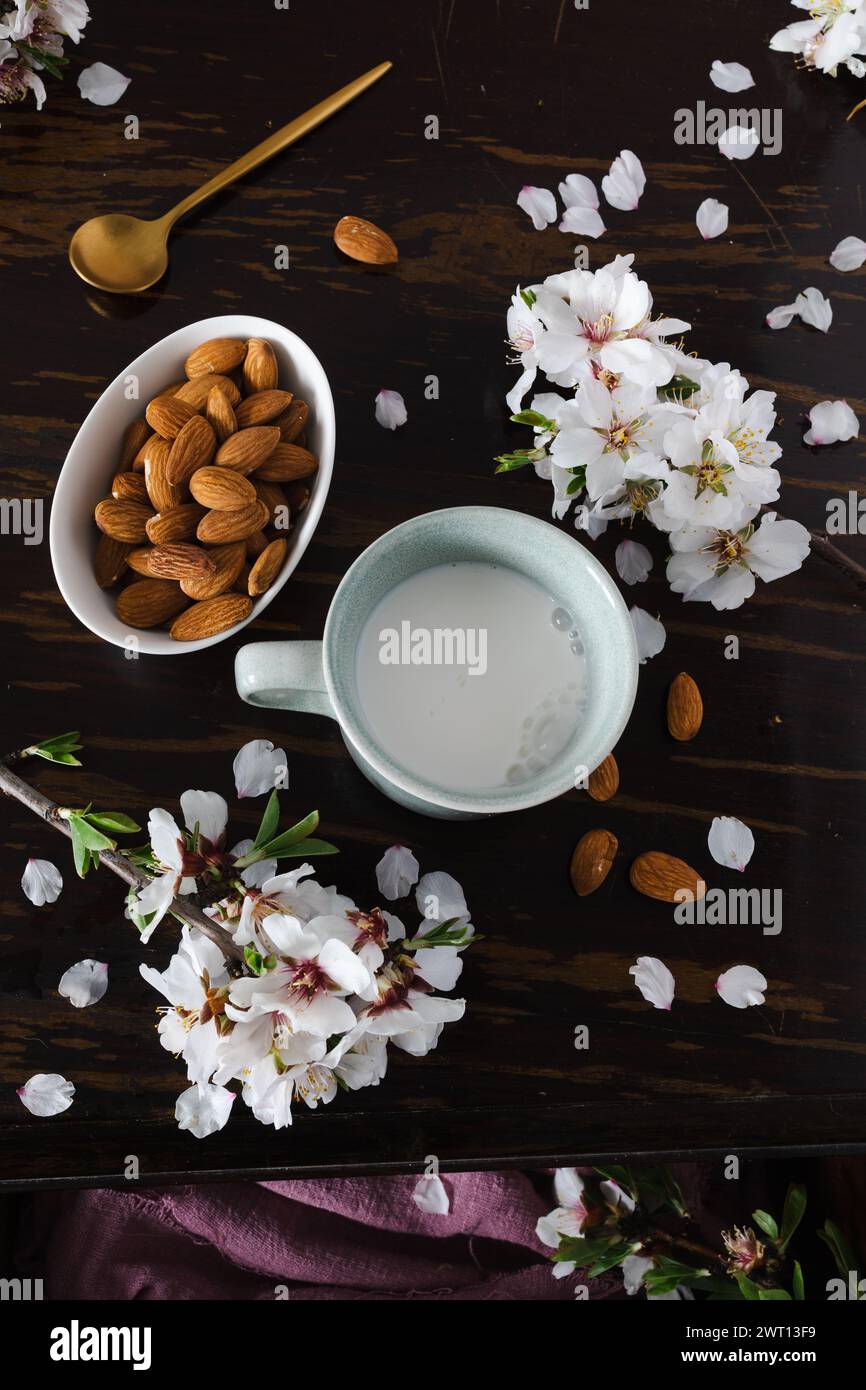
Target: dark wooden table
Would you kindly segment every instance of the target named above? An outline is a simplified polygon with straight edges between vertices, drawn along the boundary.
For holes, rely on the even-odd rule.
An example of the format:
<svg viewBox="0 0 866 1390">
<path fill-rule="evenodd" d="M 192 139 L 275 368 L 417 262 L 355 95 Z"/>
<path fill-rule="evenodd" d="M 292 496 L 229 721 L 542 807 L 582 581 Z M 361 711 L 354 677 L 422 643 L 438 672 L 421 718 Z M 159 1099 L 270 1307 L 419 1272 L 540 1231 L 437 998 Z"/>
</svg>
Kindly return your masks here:
<svg viewBox="0 0 866 1390">
<path fill-rule="evenodd" d="M 766 48 L 767 34 L 793 16 L 787 4 L 693 3 L 683 21 L 634 0 L 575 9 L 569 0 L 293 5 L 153 4 L 131 8 L 100 3 L 63 87 L 54 82 L 41 115 L 30 106 L 2 112 L 3 495 L 47 499 L 79 422 L 108 381 L 146 346 L 188 321 L 235 308 L 280 320 L 308 340 L 329 370 L 339 415 L 335 477 L 322 522 L 295 578 L 245 638 L 319 637 L 333 589 L 358 552 L 391 526 L 434 506 L 485 503 L 548 515 L 549 488 L 531 476 L 494 477 L 492 455 L 525 442 L 507 420 L 504 314 L 512 289 L 570 265 L 574 238 L 534 230 L 514 202 L 522 183 L 550 186 L 574 170 L 599 179 L 622 146 L 642 156 L 649 184 L 637 214 L 608 213 L 609 233 L 591 248 L 592 266 L 632 250 L 661 310 L 692 320 L 691 347 L 779 393 L 785 513 L 821 529 L 827 501 L 861 482 L 861 445 L 810 452 L 801 442 L 803 412 L 819 399 L 845 397 L 863 417 L 864 275 L 832 272 L 826 258 L 841 236 L 864 233 L 861 178 L 866 116 L 843 123 L 863 84 L 808 75 Z M 78 884 L 65 843 L 12 802 L 1 805 L 0 1179 L 9 1186 L 121 1182 L 126 1155 L 138 1155 L 144 1180 L 412 1169 L 435 1153 L 444 1169 L 618 1155 L 866 1149 L 866 944 L 862 905 L 866 786 L 862 595 L 818 557 L 732 615 L 682 603 L 664 585 L 662 537 L 644 534 L 657 558 L 650 582 L 627 596 L 664 618 L 668 646 L 642 673 L 636 709 L 618 750 L 622 791 L 604 808 L 577 793 L 518 817 L 449 825 L 406 814 L 366 784 L 326 719 L 258 713 L 238 701 L 232 678 L 235 642 L 176 659 L 131 661 L 81 628 L 56 591 L 47 546 L 2 536 L 3 728 L 6 747 L 77 726 L 88 744 L 82 773 L 37 767 L 38 786 L 62 801 L 92 799 L 139 816 L 193 785 L 231 791 L 231 757 L 245 739 L 272 736 L 290 752 L 289 811 L 320 807 L 324 832 L 341 846 L 333 875 L 358 901 L 375 901 L 374 862 L 392 841 L 411 843 L 426 868 L 445 867 L 462 880 L 484 941 L 465 958 L 466 1016 L 424 1061 L 395 1054 L 385 1083 L 298 1116 L 291 1131 L 263 1129 L 239 1103 L 226 1130 L 202 1143 L 176 1130 L 172 1108 L 184 1074 L 157 1043 L 153 994 L 138 976 L 139 961 L 166 964 L 174 936 L 166 925 L 144 950 L 122 914 L 122 886 L 105 872 Z M 66 264 L 67 238 L 82 219 L 113 207 L 153 215 L 303 108 L 386 56 L 397 66 L 371 94 L 180 228 L 166 281 L 135 299 L 108 298 L 83 286 Z M 626 881 L 629 859 L 646 848 L 666 848 L 730 887 L 706 851 L 707 826 L 719 812 L 748 820 L 758 843 L 743 886 L 784 889 L 784 929 L 772 938 L 756 927 L 675 927 L 670 909 L 637 896 Z M 783 151 L 733 166 L 710 148 L 675 144 L 675 110 L 701 100 L 724 107 L 756 103 L 784 111 Z M 344 213 L 364 214 L 394 233 L 402 258 L 388 273 L 370 272 L 336 253 L 331 228 Z M 618 834 L 622 853 L 602 892 L 578 902 L 567 869 L 576 839 L 599 823 Z M 690 670 L 704 691 L 707 718 L 693 745 L 674 745 L 663 727 L 664 693 L 678 670 Z M 827 337 L 796 325 L 772 335 L 763 314 L 813 283 L 831 294 L 836 318 Z M 35 1071 L 62 1071 L 78 1088 L 73 1108 L 52 1121 L 30 1117 L 14 1090 Z M 85 956 L 110 962 L 110 992 L 96 1008 L 75 1012 L 55 991 L 63 969 Z M 757 964 L 770 980 L 766 1007 L 735 1012 L 712 997 L 716 974 L 735 961 Z M 634 991 L 627 967 L 643 953 L 662 956 L 678 977 L 678 1001 L 671 1014 L 651 1010 Z M 101 110 L 79 100 L 73 77 L 80 59 L 111 62 L 134 79 L 119 105 Z M 57 860 L 66 877 L 60 901 L 37 911 L 18 887 L 28 853 Z M 739 98 L 716 91 L 706 76 L 715 57 L 749 63 L 759 85 Z M 373 396 L 383 384 L 404 393 L 410 423 L 392 436 L 373 422 Z M 730 203 L 730 235 L 702 243 L 693 216 L 708 195 Z M 613 529 L 596 547 L 609 568 L 620 533 Z M 274 245 L 291 247 L 291 269 L 274 269 Z M 259 801 L 234 820 L 240 835 L 258 818 Z M 140 140 L 124 139 L 124 116 L 140 118 Z M 739 636 L 740 660 L 725 660 L 725 635 Z M 590 1026 L 590 1050 L 573 1047 L 577 1025 Z M 427 374 L 439 377 L 439 400 L 424 399 Z M 439 117 L 439 141 L 424 139 L 427 116 Z"/>
</svg>

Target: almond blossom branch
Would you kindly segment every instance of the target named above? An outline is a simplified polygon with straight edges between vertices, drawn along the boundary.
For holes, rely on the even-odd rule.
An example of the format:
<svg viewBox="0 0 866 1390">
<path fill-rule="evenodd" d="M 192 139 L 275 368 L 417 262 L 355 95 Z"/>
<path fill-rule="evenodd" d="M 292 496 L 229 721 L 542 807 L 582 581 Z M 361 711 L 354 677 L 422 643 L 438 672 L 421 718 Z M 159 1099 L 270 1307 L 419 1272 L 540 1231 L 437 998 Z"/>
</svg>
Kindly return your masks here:
<svg viewBox="0 0 866 1390">
<path fill-rule="evenodd" d="M 25 806 L 45 823 L 71 839 L 70 826 L 63 816 L 63 808 L 11 771 L 10 764 L 20 761 L 25 755 L 25 749 L 0 759 L 0 792 Z M 196 929 L 216 945 L 231 962 L 243 962 L 243 951 L 227 932 L 197 907 L 182 898 L 174 897 L 169 911 L 181 922 Z M 97 852 L 95 857 L 128 885 L 142 890 L 151 880 L 121 852 L 105 849 Z"/>
</svg>

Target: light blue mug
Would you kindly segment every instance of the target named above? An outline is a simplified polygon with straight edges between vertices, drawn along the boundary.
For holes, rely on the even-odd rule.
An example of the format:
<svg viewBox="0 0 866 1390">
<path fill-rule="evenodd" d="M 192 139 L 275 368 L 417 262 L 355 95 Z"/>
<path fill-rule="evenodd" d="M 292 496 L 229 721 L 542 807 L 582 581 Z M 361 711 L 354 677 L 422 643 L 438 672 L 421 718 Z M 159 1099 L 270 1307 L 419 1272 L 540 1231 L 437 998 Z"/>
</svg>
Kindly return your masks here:
<svg viewBox="0 0 866 1390">
<path fill-rule="evenodd" d="M 631 620 L 619 591 L 602 566 L 578 540 L 548 523 L 516 511 L 473 505 L 425 513 L 388 531 L 358 556 L 338 586 L 327 617 L 323 641 L 286 641 L 249 644 L 238 651 L 235 667 L 237 689 L 243 700 L 258 707 L 324 714 L 337 720 L 349 753 L 362 772 L 383 793 L 408 809 L 439 818 L 468 819 L 532 807 L 564 793 L 611 752 L 625 727 L 634 702 L 639 667 Z M 522 783 L 471 793 L 428 782 L 396 763 L 370 730 L 358 693 L 355 668 L 356 645 L 366 621 L 378 603 L 398 584 L 425 569 L 464 560 L 507 567 L 534 581 L 577 620 L 586 655 L 588 694 L 583 716 L 570 741 L 546 768 Z"/>
</svg>

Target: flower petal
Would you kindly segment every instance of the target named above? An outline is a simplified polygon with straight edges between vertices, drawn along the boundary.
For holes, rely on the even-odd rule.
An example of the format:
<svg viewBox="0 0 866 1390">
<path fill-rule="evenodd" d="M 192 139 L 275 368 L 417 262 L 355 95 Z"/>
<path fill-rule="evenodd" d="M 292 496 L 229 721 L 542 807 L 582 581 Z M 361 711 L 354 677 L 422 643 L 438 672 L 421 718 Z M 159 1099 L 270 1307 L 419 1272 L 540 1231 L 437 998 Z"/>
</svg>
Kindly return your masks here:
<svg viewBox="0 0 866 1390">
<path fill-rule="evenodd" d="M 47 1074 L 39 1073 L 32 1076 L 16 1093 L 25 1106 L 34 1116 L 49 1117 L 63 1112 L 71 1106 L 75 1091 L 74 1085 L 59 1074 Z"/>
<path fill-rule="evenodd" d="M 39 859 L 29 859 L 22 877 L 21 886 L 26 896 L 34 905 L 39 906 L 55 902 L 61 893 L 63 881 L 59 869 L 50 861 Z"/>
<path fill-rule="evenodd" d="M 247 743 L 240 749 L 233 762 L 233 770 L 237 793 L 240 798 L 259 796 L 272 791 L 281 780 L 284 785 L 288 763 L 285 751 L 266 739 L 256 739 Z"/>
<path fill-rule="evenodd" d="M 644 998 L 656 1008 L 670 1011 L 675 993 L 675 980 L 673 975 L 660 959 L 646 956 L 638 957 L 636 964 L 629 969 L 629 974 L 634 977 L 635 984 Z"/>
<path fill-rule="evenodd" d="M 722 866 L 736 869 L 742 873 L 753 855 L 755 845 L 754 836 L 750 828 L 738 819 L 733 817 L 715 817 L 708 834 L 708 848 L 713 859 Z"/>
<path fill-rule="evenodd" d="M 833 313 L 830 301 L 815 287 L 809 287 L 798 295 L 795 303 L 802 321 L 824 333 L 828 331 L 832 323 Z"/>
<path fill-rule="evenodd" d="M 660 653 L 664 647 L 666 639 L 666 632 L 662 623 L 639 606 L 631 606 L 630 616 L 637 643 L 639 664 L 644 664 L 649 659 Z"/>
<path fill-rule="evenodd" d="M 764 991 L 767 987 L 767 981 L 763 974 L 753 967 L 745 965 L 737 965 L 724 972 L 717 980 L 715 987 L 723 1001 L 732 1007 L 741 1009 L 765 1003 Z"/>
<path fill-rule="evenodd" d="M 235 1094 L 226 1088 L 206 1082 L 199 1082 L 179 1095 L 175 1109 L 175 1117 L 181 1130 L 188 1130 L 197 1138 L 201 1139 L 222 1129 L 228 1120 Z"/>
<path fill-rule="evenodd" d="M 390 901 L 406 897 L 411 889 L 418 881 L 420 867 L 417 858 L 406 846 L 394 845 L 387 850 L 376 867 L 377 884 L 380 892 Z"/>
<path fill-rule="evenodd" d="M 755 85 L 751 72 L 747 67 L 737 62 L 726 63 L 716 59 L 712 64 L 710 71 L 710 79 L 717 88 L 730 93 L 742 91 Z"/>
<path fill-rule="evenodd" d="M 768 327 L 774 330 L 786 328 L 799 313 L 798 305 L 795 303 L 774 308 L 769 311 L 766 316 L 766 322 Z"/>
<path fill-rule="evenodd" d="M 556 203 L 554 196 L 549 190 L 534 186 L 524 185 L 517 197 L 517 205 L 530 216 L 535 230 L 544 230 L 547 225 L 555 221 L 557 216 Z"/>
<path fill-rule="evenodd" d="M 826 445 L 847 441 L 859 435 L 859 420 L 846 401 L 832 401 L 826 400 L 815 405 L 809 412 L 810 428 L 804 435 L 804 444 L 815 446 Z"/>
<path fill-rule="evenodd" d="M 107 106 L 116 103 L 125 92 L 131 80 L 111 66 L 97 62 L 82 70 L 78 77 L 77 83 L 80 94 L 85 99 L 99 106 Z"/>
<path fill-rule="evenodd" d="M 84 1008 L 96 1003 L 105 995 L 108 984 L 108 964 L 88 958 L 80 961 L 66 970 L 59 981 L 58 992 L 76 1008 Z"/>
<path fill-rule="evenodd" d="M 753 127 L 735 124 L 728 127 L 721 136 L 718 143 L 719 151 L 728 159 L 744 160 L 752 157 L 758 148 L 760 143 L 758 135 Z"/>
<path fill-rule="evenodd" d="M 866 242 L 857 236 L 849 236 L 839 242 L 829 257 L 830 264 L 835 268 L 843 272 L 849 272 L 859 268 L 866 260 Z"/>
<path fill-rule="evenodd" d="M 375 420 L 383 427 L 393 431 L 407 422 L 408 415 L 404 400 L 400 393 L 392 390 L 383 388 L 378 393 L 375 399 Z"/>
<path fill-rule="evenodd" d="M 198 825 L 199 834 L 214 846 L 219 846 L 223 840 L 228 818 L 228 808 L 225 800 L 219 793 L 197 790 L 186 790 L 179 798 L 186 828 L 191 831 Z"/>
<path fill-rule="evenodd" d="M 602 179 L 602 190 L 607 201 L 610 205 L 624 211 L 636 210 L 645 187 L 646 181 L 643 168 L 637 156 L 631 150 L 622 150 L 610 167 L 609 173 Z"/>
<path fill-rule="evenodd" d="M 626 539 L 618 545 L 615 555 L 615 565 L 620 578 L 627 584 L 632 584 L 644 582 L 653 566 L 653 558 L 649 550 L 641 543 Z"/>
<path fill-rule="evenodd" d="M 427 922 L 434 924 L 457 918 L 468 920 L 469 912 L 462 887 L 451 875 L 443 871 L 434 871 L 423 876 L 418 883 L 416 889 L 416 903 L 419 911 Z"/>
<path fill-rule="evenodd" d="M 696 216 L 696 224 L 703 238 L 710 239 L 717 237 L 727 230 L 729 217 L 729 206 L 709 197 L 703 201 L 699 207 Z"/>
<path fill-rule="evenodd" d="M 414 1189 L 412 1195 L 414 1201 L 419 1208 L 428 1215 L 447 1215 L 450 1210 L 450 1201 L 444 1185 L 440 1177 L 432 1174 L 421 1177 Z"/>
</svg>

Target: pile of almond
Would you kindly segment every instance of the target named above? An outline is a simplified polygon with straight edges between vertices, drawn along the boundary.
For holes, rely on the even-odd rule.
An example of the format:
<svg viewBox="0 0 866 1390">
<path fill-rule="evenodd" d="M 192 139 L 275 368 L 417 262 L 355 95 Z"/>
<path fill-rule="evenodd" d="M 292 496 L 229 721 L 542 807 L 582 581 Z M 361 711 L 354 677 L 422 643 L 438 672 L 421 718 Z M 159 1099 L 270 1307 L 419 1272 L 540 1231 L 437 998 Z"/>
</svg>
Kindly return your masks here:
<svg viewBox="0 0 866 1390">
<path fill-rule="evenodd" d="M 100 588 L 117 588 L 117 617 L 131 629 L 166 626 L 177 641 L 194 641 L 217 634 L 246 619 L 256 598 L 273 584 L 285 562 L 290 521 L 307 503 L 318 459 L 306 448 L 307 404 L 279 386 L 277 361 L 271 345 L 263 339 L 216 338 L 197 346 L 184 363 L 185 379 L 168 386 L 147 405 L 144 418 L 128 426 L 109 494 L 95 506 L 95 520 L 100 533 L 94 570 Z"/>
</svg>

